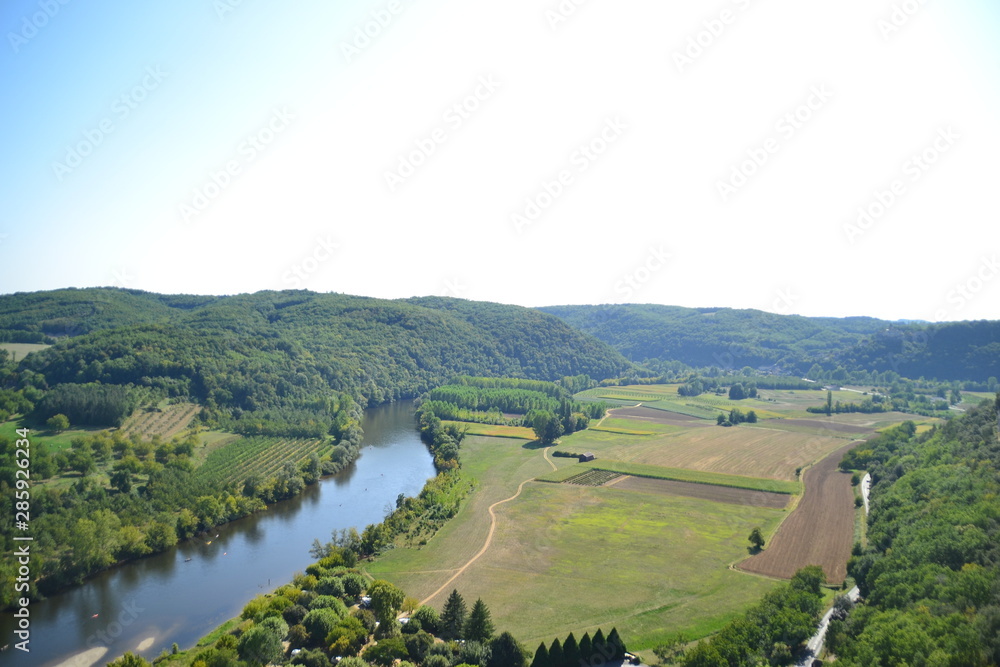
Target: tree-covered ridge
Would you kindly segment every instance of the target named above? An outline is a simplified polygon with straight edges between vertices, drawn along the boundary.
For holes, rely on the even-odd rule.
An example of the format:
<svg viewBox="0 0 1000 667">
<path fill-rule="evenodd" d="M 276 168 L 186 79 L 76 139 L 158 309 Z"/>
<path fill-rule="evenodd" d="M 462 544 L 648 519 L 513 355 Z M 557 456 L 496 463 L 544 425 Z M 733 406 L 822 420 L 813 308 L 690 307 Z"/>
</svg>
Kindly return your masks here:
<svg viewBox="0 0 1000 667">
<path fill-rule="evenodd" d="M 649 359 L 675 359 L 695 367 L 735 368 L 779 364 L 791 365 L 803 359 L 826 358 L 834 351 L 856 344 L 862 337 L 890 324 L 873 318 L 811 318 L 794 315 L 780 315 L 761 311 L 724 308 L 689 308 L 643 304 L 588 306 L 554 306 L 540 309 L 559 317 L 571 325 L 610 344 L 634 362 Z"/>
<path fill-rule="evenodd" d="M 166 397 L 188 396 L 206 405 L 206 418 L 220 418 L 224 424 L 245 422 L 246 412 L 254 416 L 241 430 L 277 434 L 310 413 L 320 413 L 329 392 L 346 392 L 363 404 L 416 396 L 456 375 L 515 376 L 544 381 L 582 374 L 597 378 L 618 376 L 630 366 L 616 351 L 551 316 L 521 307 L 443 299 L 423 300 L 426 304 L 307 292 L 266 292 L 228 297 L 173 297 L 123 290 L 97 289 L 0 296 L 0 331 L 44 335 L 44 322 L 57 321 L 71 337 L 25 359 L 23 383 L 45 391 L 55 385 L 96 382 L 154 388 Z M 18 309 L 23 306 L 31 315 L 25 318 Z"/>
<path fill-rule="evenodd" d="M 54 342 L 62 338 L 75 336 L 97 330 L 142 324 L 168 322 L 179 311 L 186 311 L 212 302 L 219 297 L 188 295 L 162 295 L 134 290 L 106 288 L 71 289 L 15 294 L 0 296 L 0 342 Z"/>
<path fill-rule="evenodd" d="M 675 360 L 692 367 L 733 369 L 777 366 L 803 373 L 814 364 L 831 371 L 843 366 L 847 371 L 894 372 L 902 376 L 985 382 L 990 377 L 1000 377 L 1000 322 L 989 321 L 930 324 L 892 322 L 866 317 L 831 318 L 782 315 L 755 310 L 674 307 L 655 305 L 626 304 L 618 305 L 544 307 L 540 310 L 558 316 L 572 326 L 613 346 L 632 361 Z"/>
<path fill-rule="evenodd" d="M 1000 663 L 1000 444 L 997 439 L 997 406 L 986 403 L 933 431 L 918 435 L 909 423 L 855 448 L 845 459 L 843 467 L 868 469 L 873 477 L 867 548 L 857 547 L 847 569 L 856 580 L 865 603 L 831 623 L 829 645 L 844 665 L 991 665 Z"/>
</svg>

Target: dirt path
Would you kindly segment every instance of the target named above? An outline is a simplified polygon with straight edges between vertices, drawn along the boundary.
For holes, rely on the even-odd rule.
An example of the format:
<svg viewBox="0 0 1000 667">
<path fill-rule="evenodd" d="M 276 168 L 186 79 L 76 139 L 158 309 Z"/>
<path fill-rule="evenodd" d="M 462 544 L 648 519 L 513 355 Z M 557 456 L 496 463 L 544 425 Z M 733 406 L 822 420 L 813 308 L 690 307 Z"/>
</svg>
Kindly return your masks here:
<svg viewBox="0 0 1000 667">
<path fill-rule="evenodd" d="M 548 451 L 551 447 L 546 447 L 548 448 L 543 449 L 543 457 L 547 463 L 551 466 L 552 470 L 554 471 L 558 470 L 557 466 L 554 463 L 548 456 Z"/>
<path fill-rule="evenodd" d="M 494 511 L 496 507 L 513 500 L 517 498 L 521 493 L 525 484 L 535 478 L 533 477 L 520 483 L 515 494 L 508 498 L 493 503 L 488 509 L 491 520 L 490 528 L 483 546 L 474 556 L 456 571 L 454 575 L 447 580 L 442 586 L 419 603 L 421 605 L 427 604 L 434 598 L 447 588 L 452 582 L 460 576 L 477 560 L 487 551 L 491 544 L 496 526 L 496 516 Z M 543 457 L 545 452 L 543 449 Z"/>
</svg>

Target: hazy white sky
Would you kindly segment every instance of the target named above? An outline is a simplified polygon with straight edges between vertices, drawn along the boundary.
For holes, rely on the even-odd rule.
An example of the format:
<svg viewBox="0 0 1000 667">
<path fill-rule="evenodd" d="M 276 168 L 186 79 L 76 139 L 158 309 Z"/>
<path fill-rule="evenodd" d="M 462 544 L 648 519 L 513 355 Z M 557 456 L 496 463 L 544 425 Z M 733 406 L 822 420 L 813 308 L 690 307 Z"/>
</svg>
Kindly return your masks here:
<svg viewBox="0 0 1000 667">
<path fill-rule="evenodd" d="M 155 291 L 221 294 L 296 287 L 384 297 L 437 294 L 526 305 L 625 302 L 758 308 L 775 312 L 946 320 L 1000 317 L 997 175 L 1000 150 L 1000 7 L 986 0 L 929 3 L 877 0 L 807 3 L 788 0 L 475 2 L 452 0 L 266 3 L 262 0 L 181 0 L 156 4 L 37 0 L 10 0 L 0 9 L 4 155 L 0 169 L 0 292 L 109 284 Z"/>
</svg>

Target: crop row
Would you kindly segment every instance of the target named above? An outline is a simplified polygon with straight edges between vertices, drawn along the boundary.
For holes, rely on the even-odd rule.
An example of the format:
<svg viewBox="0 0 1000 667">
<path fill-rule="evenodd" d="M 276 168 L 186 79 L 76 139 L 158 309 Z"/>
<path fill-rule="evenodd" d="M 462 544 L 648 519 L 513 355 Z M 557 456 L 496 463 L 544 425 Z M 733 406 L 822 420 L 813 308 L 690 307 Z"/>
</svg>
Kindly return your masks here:
<svg viewBox="0 0 1000 667">
<path fill-rule="evenodd" d="M 323 449 L 325 441 L 321 439 L 283 439 L 268 437 L 252 437 L 239 439 L 211 453 L 197 471 L 199 477 L 206 480 L 217 480 L 228 483 L 240 480 L 254 474 L 266 478 L 276 474 L 288 460 L 297 464 L 307 458 L 311 453 L 319 452 Z"/>
<path fill-rule="evenodd" d="M 588 486 L 601 486 L 609 482 L 622 476 L 621 474 L 604 470 L 592 469 L 569 478 L 564 481 L 564 483 Z"/>
</svg>

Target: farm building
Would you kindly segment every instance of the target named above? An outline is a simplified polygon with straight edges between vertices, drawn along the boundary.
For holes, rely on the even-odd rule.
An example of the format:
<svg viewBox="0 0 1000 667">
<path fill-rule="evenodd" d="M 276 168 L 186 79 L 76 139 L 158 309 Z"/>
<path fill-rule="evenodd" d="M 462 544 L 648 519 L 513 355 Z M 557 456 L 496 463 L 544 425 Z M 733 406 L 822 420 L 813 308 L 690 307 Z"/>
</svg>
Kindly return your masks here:
<svg viewBox="0 0 1000 667">
<path fill-rule="evenodd" d="M 592 453 L 587 453 L 579 455 L 579 462 L 587 462 L 595 460 L 595 455 Z"/>
</svg>

